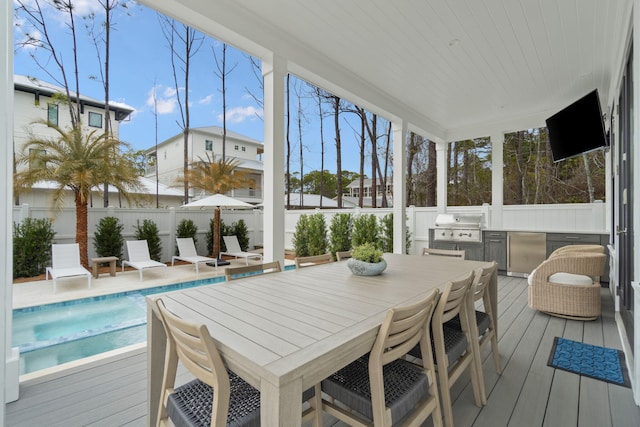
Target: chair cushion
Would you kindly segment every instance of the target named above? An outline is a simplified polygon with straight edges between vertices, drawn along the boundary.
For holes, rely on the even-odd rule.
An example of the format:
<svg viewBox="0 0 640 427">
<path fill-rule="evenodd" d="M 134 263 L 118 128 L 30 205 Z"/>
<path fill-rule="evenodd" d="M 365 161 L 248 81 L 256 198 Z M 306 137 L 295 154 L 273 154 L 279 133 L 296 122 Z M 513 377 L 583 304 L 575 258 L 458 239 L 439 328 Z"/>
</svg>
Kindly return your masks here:
<svg viewBox="0 0 640 427">
<path fill-rule="evenodd" d="M 213 389 L 203 382 L 196 379 L 178 388 L 168 397 L 167 410 L 169 417 L 176 427 L 210 426 L 213 395 Z M 228 371 L 229 375 L 231 392 L 227 425 L 232 426 L 260 426 L 260 392 L 232 372 Z"/>
<path fill-rule="evenodd" d="M 490 325 L 490 319 L 487 313 L 480 311 L 475 310 L 476 323 L 478 327 L 478 332 L 482 335 L 486 331 L 487 331 Z M 459 316 L 457 316 L 444 324 L 446 325 L 444 326 L 456 329 L 460 331 L 462 330 Z"/>
<path fill-rule="evenodd" d="M 548 280 L 549 282 L 554 283 L 569 285 L 593 285 L 593 280 L 589 276 L 570 273 L 559 272 L 551 275 Z M 536 270 L 534 270 L 528 277 L 528 285 L 532 285 L 533 276 Z"/>
<path fill-rule="evenodd" d="M 419 367 L 402 359 L 399 359 L 384 366 L 383 370 L 386 406 L 391 409 L 391 414 L 394 424 L 405 417 L 415 406 L 419 402 L 427 397 L 429 385 L 428 380 Z M 362 415 L 372 422 L 373 417 L 367 355 L 359 359 L 322 381 L 322 390 L 329 395 Z"/>
<path fill-rule="evenodd" d="M 569 285 L 593 285 L 593 280 L 589 276 L 569 273 L 560 272 L 554 274 L 549 277 L 549 282 L 562 284 Z"/>
<path fill-rule="evenodd" d="M 453 366 L 456 360 L 458 360 L 465 352 L 468 344 L 467 339 L 463 332 L 454 328 L 443 326 L 445 346 L 445 351 L 447 355 L 448 363 L 449 368 Z M 419 345 L 417 345 L 407 353 L 417 358 L 423 359 L 422 357 Z M 432 347 L 433 345 L 433 335 L 432 337 Z M 434 362 L 438 363 L 435 359 Z"/>
</svg>

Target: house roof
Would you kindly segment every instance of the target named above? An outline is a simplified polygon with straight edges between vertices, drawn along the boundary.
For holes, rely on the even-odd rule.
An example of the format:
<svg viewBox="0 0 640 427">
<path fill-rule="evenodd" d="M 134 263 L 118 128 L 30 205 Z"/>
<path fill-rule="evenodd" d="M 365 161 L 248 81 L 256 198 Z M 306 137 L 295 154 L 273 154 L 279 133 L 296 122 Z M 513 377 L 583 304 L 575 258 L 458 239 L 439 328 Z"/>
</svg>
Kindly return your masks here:
<svg viewBox="0 0 640 427">
<path fill-rule="evenodd" d="M 285 57 L 289 72 L 389 119 L 403 118 L 411 129 L 434 140 L 452 141 L 490 135 L 494 132 L 519 130 L 544 125 L 544 119 L 597 88 L 605 111 L 615 97 L 612 88 L 619 76 L 611 75 L 612 64 L 621 64 L 625 51 L 627 30 L 632 14 L 632 0 L 542 1 L 538 0 L 478 1 L 432 0 L 428 1 L 384 0 L 337 2 L 278 0 L 267 1 L 142 0 L 147 4 L 257 57 L 268 60 L 274 56 Z"/>
<path fill-rule="evenodd" d="M 139 191 L 134 191 L 133 194 L 145 194 L 156 195 L 156 181 L 143 177 L 139 177 L 141 188 Z M 185 193 L 161 183 L 158 183 L 158 194 L 161 196 L 168 196 L 183 197 Z M 49 190 L 58 189 L 58 184 L 51 181 L 40 181 L 32 186 L 32 189 Z M 118 191 L 115 187 L 111 186 L 109 188 L 109 192 L 117 193 Z M 96 191 L 103 191 L 97 188 Z"/>
<path fill-rule="evenodd" d="M 302 197 L 303 208 L 311 208 L 320 207 L 320 202 L 322 199 L 322 208 L 337 208 L 337 201 L 317 194 L 303 194 Z M 290 193 L 290 205 L 293 207 L 300 206 L 301 197 L 301 193 Z M 285 200 L 286 202 L 286 195 Z"/>
<path fill-rule="evenodd" d="M 191 132 L 214 136 L 221 138 L 222 137 L 223 129 L 218 126 L 207 126 L 205 127 L 198 127 L 189 129 Z M 256 145 L 263 146 L 263 142 L 254 139 L 233 131 L 227 130 L 226 135 L 228 139 Z M 184 133 L 180 132 L 158 143 L 158 147 L 164 145 L 177 138 L 182 138 Z M 153 153 L 156 149 L 155 145 L 145 150 L 145 154 Z"/>
<path fill-rule="evenodd" d="M 17 90 L 37 94 L 41 94 L 49 96 L 58 93 L 66 93 L 64 88 L 41 80 L 30 76 L 14 75 L 14 88 Z M 119 121 L 123 120 L 136 110 L 134 108 L 123 103 L 113 101 L 109 101 L 109 109 L 115 113 L 115 119 Z M 104 109 L 105 104 L 104 100 L 98 100 L 84 95 L 80 95 L 80 101 L 86 105 Z M 71 92 L 72 96 L 76 96 L 76 92 Z"/>
</svg>

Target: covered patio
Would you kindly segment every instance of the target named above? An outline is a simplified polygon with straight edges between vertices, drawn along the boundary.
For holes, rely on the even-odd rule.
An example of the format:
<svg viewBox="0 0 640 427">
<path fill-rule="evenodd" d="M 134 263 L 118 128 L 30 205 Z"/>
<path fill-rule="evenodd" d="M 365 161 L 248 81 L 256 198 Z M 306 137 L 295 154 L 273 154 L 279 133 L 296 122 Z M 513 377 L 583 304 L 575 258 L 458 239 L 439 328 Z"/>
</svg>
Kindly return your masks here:
<svg viewBox="0 0 640 427">
<path fill-rule="evenodd" d="M 612 297 L 603 289 L 603 315 L 599 320 L 592 322 L 565 320 L 537 312 L 527 307 L 527 285 L 525 279 L 500 276 L 498 284 L 499 306 L 499 345 L 504 370 L 501 376 L 496 375 L 492 355 L 486 351 L 483 355 L 488 404 L 481 409 L 475 406 L 468 374 L 452 391 L 454 416 L 457 426 L 508 426 L 575 425 L 593 427 L 636 425 L 640 417 L 640 408 L 636 406 L 630 389 L 558 370 L 546 366 L 553 338 L 557 336 L 602 346 L 621 348 L 615 324 Z M 80 425 L 109 426 L 147 426 L 146 375 L 147 362 L 146 345 L 140 345 L 112 352 L 106 357 L 96 358 L 85 364 L 35 377 L 24 382 L 21 387 L 21 399 L 7 405 L 6 425 L 24 427 L 39 425 L 57 426 Z M 323 420 L 325 426 L 345 426 L 326 414 Z M 179 381 L 187 381 L 190 377 L 183 372 Z"/>
<path fill-rule="evenodd" d="M 269 1 L 142 0 L 146 4 L 262 60 L 264 84 L 264 253 L 265 261 L 284 259 L 284 141 L 285 79 L 288 72 L 392 121 L 394 162 L 394 252 L 402 253 L 404 246 L 406 191 L 406 135 L 410 130 L 437 143 L 438 211 L 447 212 L 446 143 L 462 139 L 491 136 L 493 171 L 501 171 L 504 133 L 543 126 L 546 118 L 597 87 L 611 136 L 611 149 L 607 155 L 608 185 L 606 233 L 610 233 L 611 290 L 603 289 L 604 316 L 592 323 L 553 319 L 526 308 L 526 281 L 500 277 L 500 322 L 511 327 L 500 330 L 501 351 L 506 369 L 501 377 L 487 377 L 490 403 L 480 411 L 469 402 L 469 386 L 462 390 L 454 408 L 459 425 L 637 425 L 640 400 L 640 356 L 638 316 L 634 311 L 634 265 L 640 265 L 640 254 L 632 249 L 640 222 L 640 188 L 637 176 L 619 176 L 622 166 L 640 165 L 640 150 L 624 150 L 637 145 L 638 135 L 627 129 L 640 129 L 640 119 L 632 99 L 640 99 L 637 31 L 633 31 L 640 18 L 640 0 L 584 0 L 577 2 L 535 0 L 468 2 L 433 1 L 307 2 Z M 80 425 L 143 425 L 145 421 L 145 349 L 116 356 L 108 364 L 97 363 L 54 380 L 72 383 L 37 381 L 22 386 L 20 400 L 3 408 L 0 425 L 20 425 L 36 406 L 51 415 L 51 409 L 87 407 L 90 398 L 84 387 L 95 390 L 125 363 L 134 374 L 113 382 L 112 399 L 98 396 L 110 418 L 77 418 Z M 557 335 L 623 349 L 630 364 L 633 392 L 594 381 L 573 378 L 545 367 L 549 337 Z M 5 185 L 0 196 L 5 256 L 0 261 L 4 277 L 5 312 L 0 329 L 6 369 L 0 369 L 5 399 L 15 391 L 14 360 L 11 350 L 11 191 Z M 7 94 L 12 93 L 12 9 L 8 2 L 0 13 L 5 31 L 1 77 Z M 5 156 L 1 169 L 6 182 L 12 182 L 12 100 L 10 94 L 1 105 Z M 492 174 L 491 229 L 502 229 L 503 187 L 501 173 Z M 58 391 L 62 389 L 70 390 L 68 404 Z M 37 418 L 23 425 L 38 425 Z M 637 114 L 624 116 L 630 109 Z"/>
</svg>

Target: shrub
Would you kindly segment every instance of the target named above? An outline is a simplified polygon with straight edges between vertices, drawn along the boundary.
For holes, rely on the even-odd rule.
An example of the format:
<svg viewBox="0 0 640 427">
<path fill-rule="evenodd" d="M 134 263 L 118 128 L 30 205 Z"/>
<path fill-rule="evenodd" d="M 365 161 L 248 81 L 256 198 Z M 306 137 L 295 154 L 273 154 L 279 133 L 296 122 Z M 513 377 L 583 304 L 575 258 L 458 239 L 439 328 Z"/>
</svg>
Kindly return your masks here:
<svg viewBox="0 0 640 427">
<path fill-rule="evenodd" d="M 353 225 L 353 215 L 350 213 L 338 213 L 332 218 L 329 230 L 330 230 L 330 251 L 334 254 L 339 251 L 347 251 L 351 249 L 351 244 Z"/>
<path fill-rule="evenodd" d="M 381 249 L 385 252 L 393 252 L 393 228 L 394 230 L 393 221 L 393 213 L 390 213 L 383 216 L 380 220 L 381 241 Z"/>
<path fill-rule="evenodd" d="M 222 237 L 223 236 L 228 236 L 233 235 L 237 236 L 241 249 L 244 251 L 248 250 L 249 246 L 249 241 L 248 228 L 245 222 L 241 219 L 237 222 L 235 222 L 230 225 L 226 225 L 222 219 L 220 221 L 220 247 L 222 252 L 226 251 L 226 246 Z M 209 223 L 209 228 L 206 234 L 207 248 L 209 253 L 213 253 L 213 238 L 212 236 L 213 220 L 212 218 Z"/>
<path fill-rule="evenodd" d="M 94 237 L 94 248 L 99 257 L 114 256 L 118 257 L 118 263 L 122 260 L 124 240 L 122 234 L 124 227 L 116 217 L 105 217 L 100 219 Z"/>
<path fill-rule="evenodd" d="M 309 248 L 309 256 L 320 255 L 326 253 L 328 244 L 326 220 L 322 213 L 316 213 L 309 216 L 309 226 L 308 230 L 309 234 L 308 242 Z"/>
<path fill-rule="evenodd" d="M 368 242 L 361 245 L 355 247 L 352 251 L 352 258 L 365 262 L 372 263 L 379 263 L 383 258 L 383 254 L 382 250 L 376 248 L 373 242 Z"/>
<path fill-rule="evenodd" d="M 138 240 L 147 240 L 147 242 L 151 259 L 157 261 L 161 261 L 162 251 L 162 247 L 158 227 L 152 220 L 144 219 L 141 227 L 138 220 L 137 226 L 134 227 L 135 231 L 135 238 Z"/>
<path fill-rule="evenodd" d="M 198 228 L 195 224 L 191 219 L 182 219 L 178 225 L 176 231 L 176 238 L 193 238 L 194 244 L 198 243 L 197 242 L 197 232 Z M 176 245 L 175 253 L 176 255 L 180 254 Z"/>
<path fill-rule="evenodd" d="M 240 219 L 238 222 L 234 222 L 231 226 L 228 234 L 222 234 L 225 235 L 234 235 L 236 236 L 241 247 L 242 251 L 247 251 L 249 248 L 249 240 L 248 229 L 244 220 Z"/>
<path fill-rule="evenodd" d="M 302 214 L 299 218 L 293 235 L 292 242 L 295 251 L 295 255 L 299 257 L 304 256 L 309 256 L 309 218 L 306 214 Z"/>
<path fill-rule="evenodd" d="M 51 253 L 51 244 L 56 233 L 53 231 L 51 219 L 38 219 L 26 218 L 21 225 L 14 223 L 13 232 L 13 277 L 32 277 L 45 273 L 46 267 L 50 265 Z"/>
<path fill-rule="evenodd" d="M 393 252 L 393 232 L 394 228 L 393 221 L 393 213 L 389 213 L 381 218 L 380 223 L 380 229 L 382 234 L 381 241 L 381 249 L 385 252 Z M 405 230 L 405 254 L 408 254 L 411 246 L 411 232 L 407 227 Z"/>
<path fill-rule="evenodd" d="M 379 244 L 378 238 L 379 230 L 377 220 L 374 214 L 362 214 L 354 219 L 352 239 L 352 246 L 355 247 L 369 242 L 374 244 L 377 248 Z"/>
</svg>

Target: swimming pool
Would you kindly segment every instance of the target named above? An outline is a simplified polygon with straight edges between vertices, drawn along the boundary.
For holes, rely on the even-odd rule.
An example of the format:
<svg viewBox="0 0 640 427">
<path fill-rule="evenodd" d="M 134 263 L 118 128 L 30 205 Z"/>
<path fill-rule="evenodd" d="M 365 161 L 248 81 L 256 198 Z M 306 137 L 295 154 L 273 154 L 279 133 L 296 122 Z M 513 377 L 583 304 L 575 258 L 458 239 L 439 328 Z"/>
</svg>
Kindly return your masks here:
<svg viewBox="0 0 640 427">
<path fill-rule="evenodd" d="M 13 310 L 13 332 L 12 337 L 13 347 L 20 347 L 20 374 L 22 375 L 112 350 L 146 341 L 146 303 L 145 296 L 153 294 L 223 282 L 224 275 L 210 278 L 83 299 Z M 292 265 L 285 266 L 284 270 L 290 270 L 296 267 Z M 246 275 L 259 274 L 255 272 Z"/>
<path fill-rule="evenodd" d="M 20 347 L 20 371 L 21 375 L 126 346 L 146 341 L 146 295 L 171 291 L 221 282 L 225 280 L 224 276 L 210 278 L 139 290 L 58 303 L 13 310 L 13 346 Z"/>
</svg>

